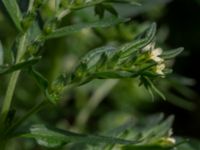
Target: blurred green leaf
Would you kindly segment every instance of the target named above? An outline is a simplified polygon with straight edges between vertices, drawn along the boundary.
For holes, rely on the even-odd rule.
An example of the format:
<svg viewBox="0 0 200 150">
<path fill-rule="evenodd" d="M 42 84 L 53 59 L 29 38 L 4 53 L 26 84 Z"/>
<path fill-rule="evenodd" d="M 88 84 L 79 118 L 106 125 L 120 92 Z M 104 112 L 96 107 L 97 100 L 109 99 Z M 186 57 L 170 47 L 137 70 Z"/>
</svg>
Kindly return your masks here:
<svg viewBox="0 0 200 150">
<path fill-rule="evenodd" d="M 100 20 L 101 19 L 104 17 L 105 9 L 102 4 L 99 4 L 94 7 L 95 14 L 99 16 Z"/>
<path fill-rule="evenodd" d="M 116 16 L 118 16 L 118 13 L 113 6 L 108 4 L 104 4 L 103 7 L 109 12 L 113 15 Z"/>
<path fill-rule="evenodd" d="M 125 3 L 126 5 L 126 3 L 134 5 L 138 5 L 138 6 L 142 5 L 135 0 L 107 0 L 107 2 L 118 3 Z"/>
<path fill-rule="evenodd" d="M 166 98 L 164 94 L 157 88 L 156 87 L 151 80 L 147 77 L 146 78 L 149 84 L 149 87 L 155 92 L 164 100 L 166 100 Z"/>
<path fill-rule="evenodd" d="M 130 144 L 134 144 L 138 142 L 134 141 L 130 141 L 112 137 L 101 136 L 95 135 L 90 135 L 74 133 L 69 131 L 62 130 L 53 128 L 49 128 L 43 125 L 35 125 L 30 129 L 30 133 L 26 133 L 21 135 L 21 137 L 28 138 L 35 138 L 40 145 L 48 147 L 57 147 L 70 142 L 75 142 L 89 144 L 98 144 L 102 143 L 115 144 L 125 144 L 123 145 Z"/>
<path fill-rule="evenodd" d="M 78 32 L 85 28 L 102 28 L 111 26 L 124 22 L 128 21 L 130 19 L 118 18 L 110 18 L 108 19 L 103 19 L 98 21 L 87 23 L 78 24 L 65 27 L 58 29 L 55 30 L 46 37 L 46 39 L 49 39 L 61 37 L 77 32 Z"/>
<path fill-rule="evenodd" d="M 163 58 L 167 60 L 167 59 L 171 59 L 175 57 L 181 53 L 183 53 L 181 52 L 185 49 L 181 47 L 182 48 L 173 49 L 175 50 L 164 51 L 162 55 L 160 56 Z"/>
<path fill-rule="evenodd" d="M 159 144 L 159 140 L 164 137 L 169 137 L 171 133 L 169 133 L 171 129 L 173 121 L 174 121 L 174 116 L 169 116 L 168 118 L 154 126 L 148 129 L 143 131 L 142 135 L 143 135 L 142 139 L 144 139 L 145 143 L 156 144 L 154 143 Z"/>
<path fill-rule="evenodd" d="M 3 47 L 1 41 L 0 42 L 0 65 L 3 65 L 4 59 L 4 52 Z"/>
<path fill-rule="evenodd" d="M 171 147 L 165 147 L 157 145 L 140 145 L 142 146 L 139 145 L 137 146 L 125 146 L 121 149 L 124 150 L 170 150 L 173 148 Z"/>
<path fill-rule="evenodd" d="M 2 0 L 3 3 L 6 9 L 15 25 L 18 30 L 20 31 L 22 30 L 21 25 L 21 23 L 22 15 L 18 5 L 17 0 Z"/>
</svg>

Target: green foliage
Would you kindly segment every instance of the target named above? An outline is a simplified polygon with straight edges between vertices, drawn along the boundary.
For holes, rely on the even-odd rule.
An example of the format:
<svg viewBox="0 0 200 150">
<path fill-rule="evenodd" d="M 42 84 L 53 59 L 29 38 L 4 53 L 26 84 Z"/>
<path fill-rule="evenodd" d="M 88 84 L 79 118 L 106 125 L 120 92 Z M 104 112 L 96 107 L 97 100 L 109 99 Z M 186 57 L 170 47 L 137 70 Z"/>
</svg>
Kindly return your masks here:
<svg viewBox="0 0 200 150">
<path fill-rule="evenodd" d="M 183 50 L 183 48 L 180 48 L 176 49 L 167 51 L 162 54 L 162 57 L 167 60 L 167 59 L 171 59 L 175 57 L 180 54 Z"/>
<path fill-rule="evenodd" d="M 3 65 L 4 57 L 4 53 L 1 41 L 0 44 L 0 65 Z"/>
<path fill-rule="evenodd" d="M 82 30 L 82 29 L 89 28 L 100 28 L 105 27 L 112 26 L 116 24 L 120 24 L 119 23 L 127 21 L 127 19 L 113 18 L 108 18 L 110 19 L 105 19 L 89 23 L 80 24 L 74 25 L 69 26 L 54 30 L 54 31 L 49 34 L 46 38 L 46 39 L 50 39 L 55 38 L 66 36 L 70 34 L 78 32 Z"/>
<path fill-rule="evenodd" d="M 37 140 L 38 144 L 48 147 L 57 147 L 67 143 L 74 142 L 90 144 L 106 143 L 109 144 L 133 144 L 138 143 L 134 141 L 130 141 L 117 138 L 103 136 L 91 135 L 80 134 L 62 130 L 58 129 L 48 128 L 43 125 L 34 125 L 34 126 L 30 128 L 30 133 L 19 135 L 25 138 L 34 138 Z"/>
<path fill-rule="evenodd" d="M 21 23 L 22 15 L 16 0 L 2 0 L 2 3 L 3 1 L 5 8 L 6 6 L 6 9 L 8 12 L 10 16 L 10 17 L 14 23 L 16 27 L 18 30 L 22 30 L 21 25 Z"/>
<path fill-rule="evenodd" d="M 51 148 L 57 147 L 62 148 L 65 144 L 68 149 L 84 149 L 88 150 L 92 149 L 107 150 L 115 149 L 130 150 L 165 150 L 172 149 L 180 146 L 175 144 L 175 140 L 171 134 L 173 117 L 169 117 L 165 119 L 162 115 L 153 117 L 138 121 L 129 121 L 118 127 L 101 135 L 84 134 L 68 131 L 71 128 L 66 129 L 54 128 L 43 125 L 32 125 L 42 121 L 37 119 L 30 121 L 31 116 L 46 106 L 52 107 L 56 110 L 55 105 L 59 106 L 64 94 L 70 95 L 68 92 L 73 89 L 77 90 L 85 87 L 86 93 L 89 93 L 94 89 L 86 87 L 103 79 L 118 79 L 106 89 L 110 91 L 118 82 L 126 80 L 135 79 L 138 89 L 138 84 L 143 86 L 154 98 L 154 92 L 164 99 L 166 99 L 164 95 L 156 85 L 156 81 L 166 77 L 170 69 L 166 62 L 171 60 L 182 52 L 183 48 L 168 51 L 164 51 L 160 48 L 155 48 L 156 40 L 156 24 L 153 23 L 144 28 L 137 25 L 135 30 L 133 30 L 132 22 L 127 17 L 120 17 L 119 11 L 114 6 L 124 4 L 129 5 L 131 4 L 138 5 L 138 3 L 132 0 L 63 0 L 42 1 L 40 0 L 30 0 L 28 6 L 24 6 L 16 0 L 3 0 L 2 3 L 17 29 L 15 36 L 11 38 L 12 42 L 8 39 L 9 46 L 0 43 L 0 75 L 4 78 L 9 81 L 7 89 L 1 109 L 0 122 L 0 149 L 4 150 L 9 141 L 14 138 L 27 139 L 31 138 L 36 140 L 39 145 Z M 69 52 L 73 46 L 80 51 L 76 55 L 79 61 L 74 63 L 72 67 L 68 70 L 64 68 L 62 72 L 58 69 L 61 65 L 57 62 L 61 61 L 66 48 Z M 91 98 L 93 104 L 85 105 L 97 107 L 98 105 L 109 92 L 102 91 L 97 88 L 97 92 L 93 94 L 98 98 Z M 55 48 L 53 52 L 46 50 L 45 44 L 52 43 L 55 47 L 56 38 L 66 43 Z M 90 9 L 91 6 L 94 11 L 94 16 L 86 22 L 81 15 L 83 15 L 86 8 Z M 23 102 L 21 101 L 20 106 L 16 106 L 16 115 L 11 108 L 11 103 L 14 98 L 19 101 L 25 97 Z M 48 71 L 44 69 L 46 59 L 54 64 L 51 67 L 52 75 L 48 76 Z M 35 104 L 38 98 L 44 98 L 39 104 L 34 106 L 28 111 L 24 111 L 23 105 L 30 103 L 32 107 Z M 88 52 L 82 52 L 78 48 L 83 48 L 86 43 L 84 39 L 90 44 L 86 49 L 93 49 Z M 80 96 L 82 100 L 90 98 L 86 94 L 80 95 L 75 92 L 75 96 Z M 49 118 L 54 111 L 48 111 L 45 117 Z M 21 86 L 15 88 L 19 76 L 23 78 L 19 78 Z M 84 116 L 86 119 L 90 116 L 85 116 L 84 111 L 80 111 L 80 116 Z M 108 37 L 114 32 L 112 42 Z M 42 92 L 44 97 L 35 85 L 35 81 Z M 81 103 L 79 105 L 77 99 L 77 107 L 84 108 Z M 9 62 L 5 59 L 8 54 L 9 50 Z M 68 45 L 62 52 L 61 47 L 65 47 L 65 44 Z M 103 39 L 99 44 L 97 38 Z M 114 125 L 111 119 L 108 124 Z M 127 35 L 127 31 L 131 36 L 123 36 L 123 34 Z M 74 125 L 74 130 L 79 126 Z M 8 79 L 8 73 L 12 76 Z M 96 79 L 96 82 L 88 83 Z M 95 14 L 99 16 L 98 21 Z M 89 35 L 93 38 L 87 39 Z M 74 113 L 75 109 L 69 112 Z M 79 43 L 74 45 L 74 41 Z M 52 60 L 48 55 L 52 55 Z M 15 95 L 13 91 L 17 91 Z M 104 13 L 109 11 L 109 14 Z M 80 56 L 85 53 L 83 57 Z M 28 79 L 26 83 L 26 76 Z M 83 13 L 79 15 L 76 14 Z"/>
</svg>

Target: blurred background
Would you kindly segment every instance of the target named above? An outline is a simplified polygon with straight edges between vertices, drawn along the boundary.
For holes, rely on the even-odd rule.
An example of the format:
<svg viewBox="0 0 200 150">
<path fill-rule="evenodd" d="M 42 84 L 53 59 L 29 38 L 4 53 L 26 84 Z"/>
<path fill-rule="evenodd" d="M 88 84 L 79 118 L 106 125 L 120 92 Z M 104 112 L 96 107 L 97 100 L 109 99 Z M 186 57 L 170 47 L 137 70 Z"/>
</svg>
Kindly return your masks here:
<svg viewBox="0 0 200 150">
<path fill-rule="evenodd" d="M 156 22 L 158 26 L 157 37 L 157 46 L 167 50 L 179 47 L 184 47 L 185 51 L 175 60 L 169 64 L 173 66 L 174 73 L 166 78 L 156 81 L 156 84 L 166 96 L 168 100 L 164 101 L 157 96 L 153 101 L 144 87 L 138 87 L 138 79 L 132 80 L 128 79 L 123 81 L 117 80 L 97 80 L 75 89 L 71 89 L 64 94 L 58 107 L 53 106 L 42 111 L 38 115 L 31 118 L 27 124 L 40 121 L 49 124 L 53 124 L 61 128 L 70 129 L 83 132 L 97 132 L 108 130 L 118 126 L 127 120 L 131 118 L 136 121 L 143 117 L 155 114 L 163 113 L 164 116 L 175 115 L 175 121 L 173 125 L 174 135 L 179 136 L 200 139 L 200 73 L 199 69 L 200 43 L 200 0 L 141 0 L 142 6 L 118 5 L 114 5 L 120 16 L 130 17 L 131 21 L 125 24 L 121 24 L 115 27 L 100 29 L 85 29 L 78 33 L 62 38 L 47 41 L 41 49 L 44 58 L 37 66 L 38 70 L 51 81 L 61 72 L 70 71 L 84 54 L 88 51 L 96 47 L 111 43 L 119 45 L 132 40 L 136 35 L 142 31 L 152 22 Z M 33 79 L 29 77 L 27 73 L 23 72 L 17 86 L 13 105 L 13 109 L 19 110 L 16 115 L 19 116 L 40 100 L 43 96 Z M 4 48 L 5 62 L 8 63 L 11 61 L 10 49 L 17 32 L 13 27 L 9 19 L 4 15 L 5 11 L 1 3 L 0 22 L 0 39 Z M 71 14 L 64 18 L 60 26 L 93 20 L 98 17 L 94 13 L 93 8 L 88 8 Z M 6 89 L 6 85 L 9 78 L 6 76 L 0 76 L 0 99 L 2 99 Z M 52 4 L 50 3 L 43 9 L 42 18 L 51 15 Z M 25 9 L 27 1 L 21 0 L 21 10 Z M 26 80 L 30 82 L 23 82 Z"/>
</svg>

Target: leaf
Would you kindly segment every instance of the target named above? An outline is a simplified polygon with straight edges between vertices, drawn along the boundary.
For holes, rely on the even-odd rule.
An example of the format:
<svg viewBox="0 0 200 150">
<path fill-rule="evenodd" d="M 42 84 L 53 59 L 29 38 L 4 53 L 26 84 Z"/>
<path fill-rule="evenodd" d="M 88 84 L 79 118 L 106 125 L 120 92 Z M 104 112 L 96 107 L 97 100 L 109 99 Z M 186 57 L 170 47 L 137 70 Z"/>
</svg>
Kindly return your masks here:
<svg viewBox="0 0 200 150">
<path fill-rule="evenodd" d="M 98 15 L 101 20 L 104 16 L 105 9 L 102 4 L 97 4 L 99 5 L 96 5 L 94 9 L 95 13 L 95 15 Z"/>
<path fill-rule="evenodd" d="M 108 55 L 114 52 L 115 50 L 116 52 L 116 48 L 111 46 L 102 46 L 104 47 L 97 48 L 90 51 L 81 59 L 81 62 L 86 63 L 87 63 L 88 68 L 89 68 L 95 65 L 99 60 L 102 54 L 104 53 Z"/>
<path fill-rule="evenodd" d="M 171 128 L 172 124 L 174 120 L 174 116 L 169 116 L 168 118 L 161 122 L 157 125 L 147 130 L 144 130 L 143 133 L 143 139 L 148 143 L 156 143 L 154 142 L 158 143 L 159 140 L 164 137 L 168 137 L 169 136 L 169 132 Z"/>
<path fill-rule="evenodd" d="M 4 59 L 4 54 L 3 47 L 1 41 L 0 42 L 0 65 L 3 65 Z"/>
<path fill-rule="evenodd" d="M 3 3 L 6 9 L 15 25 L 18 30 L 20 31 L 22 30 L 21 25 L 21 23 L 22 15 L 18 5 L 17 0 L 2 0 Z"/>
<path fill-rule="evenodd" d="M 108 0 L 108 2 L 117 3 L 122 3 L 126 4 L 127 3 L 133 5 L 141 6 L 142 5 L 134 0 Z"/>
<path fill-rule="evenodd" d="M 47 99 L 47 101 L 48 99 L 51 103 L 56 104 L 56 100 L 58 100 L 52 96 L 50 92 L 49 94 L 48 86 L 49 88 L 49 83 L 47 79 L 41 74 L 32 67 L 30 68 L 29 69 L 29 73 L 35 80 L 40 88 L 43 92 Z"/>
<path fill-rule="evenodd" d="M 2 67 L 2 69 L 0 71 L 0 75 L 5 74 L 7 74 L 15 71 L 21 69 L 31 66 L 37 63 L 41 58 L 42 57 L 34 57 L 36 58 L 32 58 L 26 61 L 13 65 L 9 67 L 4 67 L 6 66 Z"/>
<path fill-rule="evenodd" d="M 47 127 L 44 125 L 35 125 L 33 126 L 32 126 L 29 133 L 22 134 L 21 137 L 28 138 L 33 138 L 37 140 L 37 143 L 43 146 L 50 147 L 56 147 L 72 142 L 90 144 L 98 144 L 102 143 L 115 144 L 125 144 L 123 145 L 130 144 L 134 144 L 138 142 L 136 141 L 130 141 L 117 138 L 103 136 L 93 135 L 81 134 L 63 130 L 59 129 L 51 128 Z"/>
<path fill-rule="evenodd" d="M 124 150 L 170 150 L 173 148 L 171 147 L 165 147 L 157 145 L 139 145 L 137 146 L 131 145 L 129 146 L 125 146 L 121 149 Z"/>
<path fill-rule="evenodd" d="M 120 57 L 126 57 L 133 53 L 134 52 L 141 49 L 142 48 L 146 46 L 150 43 L 151 43 L 155 36 L 156 32 L 156 25 L 154 22 L 149 28 L 139 35 L 138 39 L 133 41 L 134 42 L 131 42 L 127 44 L 126 44 L 120 48 L 120 51 L 122 51 L 122 56 Z"/>
<path fill-rule="evenodd" d="M 174 58 L 175 57 L 181 53 L 183 53 L 181 52 L 185 49 L 181 47 L 182 48 L 173 49 L 175 50 L 164 51 L 162 55 L 160 56 L 165 59 L 165 60 Z"/>
<path fill-rule="evenodd" d="M 114 79 L 117 78 L 115 79 L 124 78 L 130 78 L 137 75 L 137 73 L 132 73 L 124 71 L 113 71 L 111 72 L 96 72 L 92 74 L 93 78 L 104 79 L 112 78 Z"/>
<path fill-rule="evenodd" d="M 155 92 L 164 100 L 166 100 L 166 98 L 162 92 L 158 89 L 156 87 L 151 80 L 150 80 L 147 76 L 146 79 L 148 83 L 150 88 Z"/>
<path fill-rule="evenodd" d="M 103 4 L 103 7 L 109 12 L 113 15 L 116 16 L 118 16 L 118 13 L 112 5 L 107 4 Z"/>
<path fill-rule="evenodd" d="M 49 84 L 47 79 L 38 72 L 32 67 L 29 68 L 29 73 L 33 78 L 34 76 L 34 78 L 36 81 L 38 85 L 42 90 L 46 90 L 47 89 Z"/>
<path fill-rule="evenodd" d="M 103 19 L 98 21 L 86 23 L 78 24 L 65 27 L 58 29 L 57 29 L 51 33 L 45 38 L 48 39 L 49 39 L 61 37 L 74 33 L 78 32 L 85 28 L 102 28 L 111 26 L 124 22 L 128 21 L 130 19 L 118 18 L 111 18 L 107 19 Z"/>
</svg>

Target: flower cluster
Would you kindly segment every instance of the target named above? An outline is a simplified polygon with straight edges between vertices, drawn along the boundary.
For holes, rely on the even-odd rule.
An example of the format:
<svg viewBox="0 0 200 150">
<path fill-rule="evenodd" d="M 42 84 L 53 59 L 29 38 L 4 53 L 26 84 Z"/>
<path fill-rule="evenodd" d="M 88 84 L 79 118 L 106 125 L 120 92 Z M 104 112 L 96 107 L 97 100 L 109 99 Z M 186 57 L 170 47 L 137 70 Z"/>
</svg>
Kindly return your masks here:
<svg viewBox="0 0 200 150">
<path fill-rule="evenodd" d="M 159 75 L 164 76 L 164 72 L 163 72 L 166 67 L 164 60 L 161 56 L 163 52 L 164 51 L 160 48 L 155 48 L 155 43 L 150 43 L 150 44 L 145 47 L 144 47 L 142 51 L 146 53 L 147 53 L 148 59 L 152 60 L 158 64 L 153 68 L 153 70 L 154 72 Z"/>
</svg>

